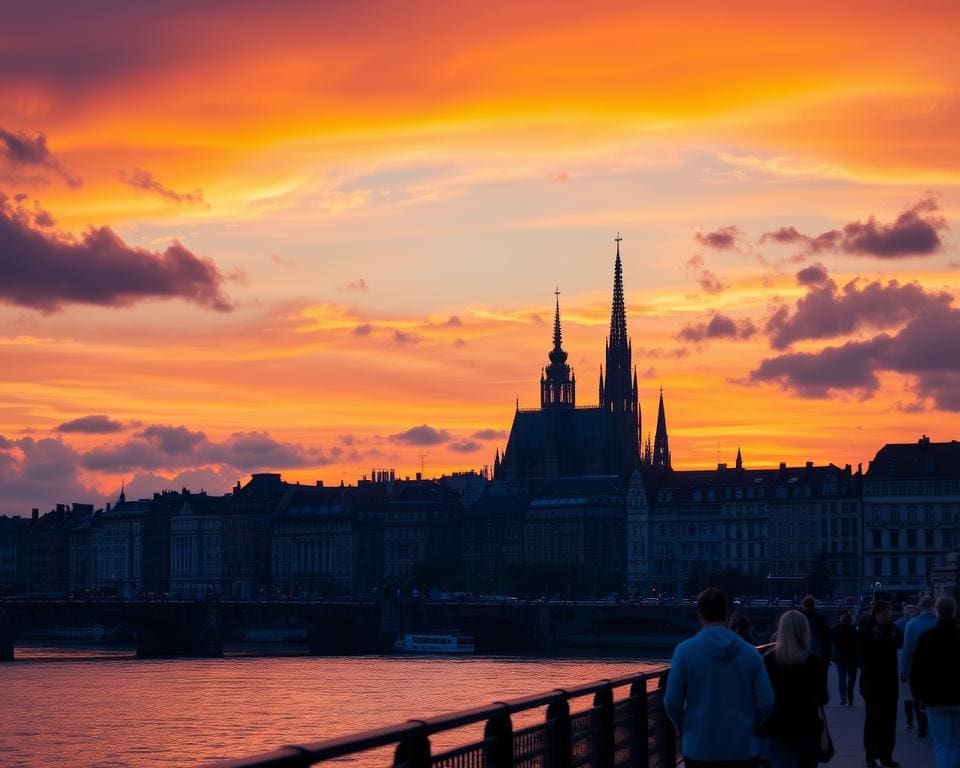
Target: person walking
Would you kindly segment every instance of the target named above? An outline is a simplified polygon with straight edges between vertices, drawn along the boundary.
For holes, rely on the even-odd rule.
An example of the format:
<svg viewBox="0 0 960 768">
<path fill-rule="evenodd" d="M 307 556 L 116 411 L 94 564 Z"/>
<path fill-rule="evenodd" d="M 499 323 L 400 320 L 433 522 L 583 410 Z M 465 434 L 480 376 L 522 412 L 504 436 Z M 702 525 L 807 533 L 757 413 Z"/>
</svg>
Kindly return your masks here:
<svg viewBox="0 0 960 768">
<path fill-rule="evenodd" d="M 904 637 L 900 660 L 901 681 L 905 683 L 909 681 L 911 665 L 919 639 L 923 635 L 934 628 L 938 623 L 932 596 L 926 595 L 920 598 L 918 605 L 918 614 L 907 622 L 904 631 Z M 909 729 L 913 713 L 916 712 L 917 728 L 917 737 L 924 737 L 927 733 L 927 720 L 922 706 L 911 695 L 904 698 L 904 708 L 907 718 Z M 911 688 L 907 687 L 908 693 Z"/>
<path fill-rule="evenodd" d="M 878 760 L 884 768 L 899 768 L 899 763 L 892 758 L 895 745 L 899 676 L 897 662 L 897 652 L 902 640 L 892 622 L 892 608 L 888 601 L 876 600 L 870 615 L 861 630 L 861 678 L 860 687 L 866 710 L 863 735 L 865 754 L 865 765 L 869 768 L 875 768 Z"/>
<path fill-rule="evenodd" d="M 900 698 L 903 704 L 903 709 L 906 721 L 905 726 L 907 730 L 912 730 L 915 710 L 917 712 L 919 721 L 919 711 L 911 695 L 907 680 L 907 676 L 903 671 L 903 647 L 898 653 L 898 666 L 901 670 L 900 679 Z M 895 627 L 902 637 L 905 637 L 906 625 L 919 614 L 919 607 L 911 604 L 903 605 L 901 617 L 894 622 Z"/>
<path fill-rule="evenodd" d="M 854 693 L 859 663 L 859 646 L 860 640 L 858 632 L 853 623 L 853 617 L 847 610 L 840 615 L 840 622 L 831 629 L 832 653 L 838 676 L 840 699 L 840 704 L 854 706 Z"/>
<path fill-rule="evenodd" d="M 769 762 L 772 768 L 813 768 L 817 765 L 822 727 L 820 708 L 827 703 L 826 665 L 820 656 L 811 651 L 811 627 L 806 617 L 799 611 L 789 610 L 780 617 L 774 648 L 764 653 L 764 664 L 772 685 L 775 700 L 772 713 L 759 729 L 761 757 Z"/>
<path fill-rule="evenodd" d="M 773 709 L 774 696 L 763 660 L 754 647 L 743 640 L 726 626 L 728 607 L 726 595 L 718 588 L 707 588 L 697 597 L 697 615 L 702 628 L 694 637 L 680 643 L 674 652 L 663 702 L 667 714 L 681 737 L 685 765 L 689 768 L 756 768 L 759 760 L 759 744 L 755 732 Z"/>
<path fill-rule="evenodd" d="M 825 663 L 825 674 L 831 662 L 831 641 L 829 620 L 823 614 L 816 610 L 816 602 L 814 597 L 809 594 L 804 597 L 802 602 L 803 614 L 809 622 L 811 630 L 811 651 L 819 655 Z"/>
<path fill-rule="evenodd" d="M 933 743 L 937 768 L 960 768 L 960 630 L 956 625 L 957 601 L 945 595 L 936 601 L 935 608 L 937 623 L 933 629 L 925 632 L 919 637 L 910 667 L 910 684 L 914 698 L 925 706 L 929 731 Z"/>
</svg>

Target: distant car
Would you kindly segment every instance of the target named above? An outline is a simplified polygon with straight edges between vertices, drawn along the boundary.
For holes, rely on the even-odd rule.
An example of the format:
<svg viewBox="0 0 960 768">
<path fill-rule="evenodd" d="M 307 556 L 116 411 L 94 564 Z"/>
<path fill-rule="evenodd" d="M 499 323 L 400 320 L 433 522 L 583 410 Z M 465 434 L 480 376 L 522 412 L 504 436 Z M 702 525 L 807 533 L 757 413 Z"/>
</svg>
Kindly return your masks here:
<svg viewBox="0 0 960 768">
<path fill-rule="evenodd" d="M 657 597 L 644 597 L 641 602 L 642 605 L 658 605 L 661 603 Z"/>
</svg>

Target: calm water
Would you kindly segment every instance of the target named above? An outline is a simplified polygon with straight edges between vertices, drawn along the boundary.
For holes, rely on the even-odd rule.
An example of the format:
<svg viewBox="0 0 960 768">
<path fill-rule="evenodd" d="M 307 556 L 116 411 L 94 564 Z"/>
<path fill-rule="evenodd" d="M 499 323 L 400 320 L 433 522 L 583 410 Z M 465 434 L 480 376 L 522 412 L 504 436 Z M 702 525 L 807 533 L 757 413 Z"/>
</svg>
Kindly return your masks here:
<svg viewBox="0 0 960 768">
<path fill-rule="evenodd" d="M 571 659 L 392 657 L 232 657 L 216 660 L 138 660 L 108 652 L 18 648 L 18 661 L 0 666 L 0 765 L 4 768 L 94 766 L 194 766 L 209 760 L 246 755 L 293 743 L 319 740 L 360 730 L 525 694 L 641 671 L 657 663 L 626 659 Z M 339 761 L 337 765 L 389 764 L 388 753 L 380 760 Z"/>
</svg>

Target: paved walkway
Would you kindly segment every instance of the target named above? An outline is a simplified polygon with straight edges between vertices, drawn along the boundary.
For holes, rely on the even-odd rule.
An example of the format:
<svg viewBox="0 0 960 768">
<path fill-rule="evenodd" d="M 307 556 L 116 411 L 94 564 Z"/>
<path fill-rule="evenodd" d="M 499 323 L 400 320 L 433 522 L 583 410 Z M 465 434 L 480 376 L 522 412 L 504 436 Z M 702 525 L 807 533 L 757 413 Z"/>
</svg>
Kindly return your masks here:
<svg viewBox="0 0 960 768">
<path fill-rule="evenodd" d="M 840 706 L 835 666 L 831 665 L 829 680 L 829 690 L 831 701 L 826 708 L 826 714 L 836 751 L 835 757 L 828 765 L 832 768 L 863 768 L 864 762 L 863 735 L 864 708 L 862 699 L 856 694 L 854 707 Z M 898 717 L 894 759 L 900 763 L 903 768 L 934 768 L 933 746 L 929 737 L 919 738 L 916 734 L 916 730 L 906 730 L 902 704 L 898 702 Z"/>
</svg>

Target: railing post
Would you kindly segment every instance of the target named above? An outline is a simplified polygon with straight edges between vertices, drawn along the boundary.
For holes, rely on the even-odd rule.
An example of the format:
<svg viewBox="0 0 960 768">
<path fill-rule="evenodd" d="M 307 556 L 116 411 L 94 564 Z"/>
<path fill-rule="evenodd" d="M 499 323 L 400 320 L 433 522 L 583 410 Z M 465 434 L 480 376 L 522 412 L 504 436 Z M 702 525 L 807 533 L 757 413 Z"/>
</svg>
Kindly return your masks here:
<svg viewBox="0 0 960 768">
<path fill-rule="evenodd" d="M 630 698 L 633 706 L 632 743 L 631 751 L 632 755 L 632 766 L 649 766 L 649 719 L 650 715 L 648 703 L 647 678 L 645 674 L 631 685 Z"/>
<path fill-rule="evenodd" d="M 514 763 L 512 722 L 508 712 L 504 711 L 488 720 L 484 729 L 485 744 L 484 748 L 485 764 L 486 768 L 513 768 Z"/>
<path fill-rule="evenodd" d="M 425 728 L 403 739 L 397 746 L 394 757 L 393 768 L 431 768 L 431 746 Z"/>
<path fill-rule="evenodd" d="M 553 724 L 551 745 L 553 761 L 546 763 L 556 768 L 570 768 L 572 760 L 572 750 L 569 702 L 564 698 L 559 698 L 550 703 L 547 709 L 547 721 Z M 558 692 L 565 695 L 563 691 Z"/>
<path fill-rule="evenodd" d="M 677 765 L 676 733 L 673 725 L 666 713 L 663 700 L 669 671 L 660 678 L 658 687 L 660 691 L 660 699 L 658 709 L 658 730 L 660 746 L 660 750 L 662 757 L 661 762 L 662 766 L 673 766 Z"/>
<path fill-rule="evenodd" d="M 615 717 L 613 695 L 612 689 L 608 688 L 595 693 L 593 706 L 599 709 L 594 718 L 594 740 L 596 756 L 596 765 L 600 768 L 613 768 L 615 760 Z"/>
</svg>

